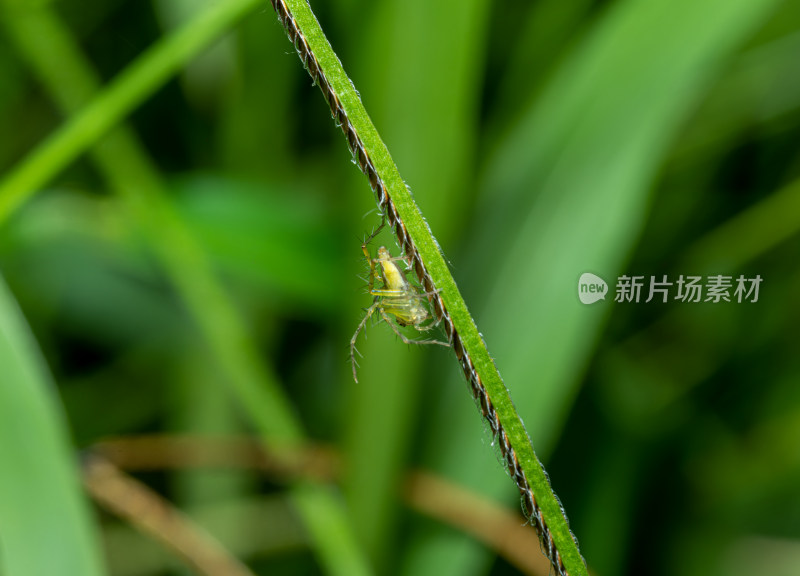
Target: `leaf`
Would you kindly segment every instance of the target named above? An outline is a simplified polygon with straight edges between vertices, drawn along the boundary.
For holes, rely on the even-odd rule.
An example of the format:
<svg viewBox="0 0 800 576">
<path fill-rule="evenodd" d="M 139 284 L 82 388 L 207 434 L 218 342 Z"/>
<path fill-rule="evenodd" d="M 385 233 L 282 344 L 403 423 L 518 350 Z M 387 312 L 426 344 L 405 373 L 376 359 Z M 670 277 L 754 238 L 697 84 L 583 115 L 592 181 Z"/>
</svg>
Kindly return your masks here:
<svg viewBox="0 0 800 576">
<path fill-rule="evenodd" d="M 13 298 L 0 277 L 0 434 L 0 461 L 2 468 L 0 475 L 0 572 L 10 575 L 49 576 L 60 574 L 79 574 L 85 576 L 99 576 L 104 573 L 94 526 L 91 521 L 89 507 L 80 486 L 73 447 L 68 442 L 69 432 L 53 385 L 44 362 Z"/>
</svg>

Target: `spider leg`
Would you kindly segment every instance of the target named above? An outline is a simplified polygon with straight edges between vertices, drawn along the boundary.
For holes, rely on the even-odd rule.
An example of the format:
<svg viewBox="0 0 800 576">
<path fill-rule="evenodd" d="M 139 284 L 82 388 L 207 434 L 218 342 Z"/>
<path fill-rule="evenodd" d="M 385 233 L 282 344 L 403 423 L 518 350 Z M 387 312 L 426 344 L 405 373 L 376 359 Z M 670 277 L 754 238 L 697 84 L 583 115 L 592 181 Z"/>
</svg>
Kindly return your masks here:
<svg viewBox="0 0 800 576">
<path fill-rule="evenodd" d="M 356 348 L 356 343 L 358 336 L 362 330 L 364 330 L 369 319 L 380 305 L 380 301 L 376 298 L 371 306 L 367 309 L 365 314 L 352 337 L 350 343 L 350 358 L 352 366 L 354 380 L 357 384 L 357 367 L 358 365 L 355 356 L 356 352 L 360 355 Z"/>
<path fill-rule="evenodd" d="M 386 219 L 385 214 L 382 217 L 380 225 L 365 239 L 361 246 L 364 255 L 369 265 L 370 270 L 368 286 L 368 291 L 372 292 L 376 278 L 380 278 L 380 275 L 375 266 L 376 260 L 373 259 L 367 248 L 368 244 L 376 237 L 385 226 Z"/>
<path fill-rule="evenodd" d="M 381 222 L 380 224 L 363 243 L 363 247 L 369 244 L 380 232 L 384 228 L 386 221 L 386 215 L 381 213 Z"/>
<path fill-rule="evenodd" d="M 416 343 L 427 344 L 433 344 L 440 345 L 446 347 L 450 347 L 450 343 L 445 341 L 435 340 L 423 340 L 421 341 L 415 341 Z M 426 332 L 438 326 L 439 320 L 426 326 L 414 326 L 418 331 L 422 332 Z"/>
<path fill-rule="evenodd" d="M 450 344 L 445 342 L 434 340 L 415 340 L 407 338 L 404 334 L 401 333 L 395 324 L 388 315 L 382 308 L 379 308 L 379 312 L 384 320 L 391 328 L 398 337 L 406 344 L 418 344 L 416 345 L 429 344 L 441 345 L 449 348 Z M 419 330 L 421 329 L 415 326 Z"/>
<path fill-rule="evenodd" d="M 437 326 L 441 323 L 443 316 L 437 317 L 435 313 L 436 308 L 431 297 L 440 293 L 439 289 L 431 291 L 423 291 L 415 286 L 413 295 L 408 298 L 419 307 L 426 307 L 425 304 L 427 300 L 427 319 L 417 323 L 411 323 L 418 331 L 427 331 Z"/>
<path fill-rule="evenodd" d="M 362 250 L 367 258 L 371 263 L 372 259 L 367 248 L 367 247 L 371 242 L 380 232 L 384 228 L 386 221 L 385 215 L 382 215 L 381 224 L 366 238 L 362 244 Z"/>
<path fill-rule="evenodd" d="M 441 323 L 444 316 L 437 318 L 435 314 L 432 313 L 430 316 L 426 325 L 416 325 L 414 326 L 417 330 L 422 331 L 427 331 L 439 326 Z"/>
</svg>

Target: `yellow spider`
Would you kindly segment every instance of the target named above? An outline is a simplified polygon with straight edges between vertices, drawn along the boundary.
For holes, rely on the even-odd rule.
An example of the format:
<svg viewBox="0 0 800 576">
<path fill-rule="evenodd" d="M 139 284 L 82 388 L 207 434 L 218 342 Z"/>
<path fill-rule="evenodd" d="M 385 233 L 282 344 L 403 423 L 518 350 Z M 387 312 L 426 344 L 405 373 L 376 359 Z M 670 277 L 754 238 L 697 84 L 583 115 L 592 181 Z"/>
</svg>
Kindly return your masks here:
<svg viewBox="0 0 800 576">
<path fill-rule="evenodd" d="M 449 346 L 449 343 L 432 340 L 414 340 L 408 338 L 397 329 L 395 322 L 402 327 L 411 326 L 420 331 L 426 331 L 435 327 L 439 322 L 433 320 L 427 306 L 426 298 L 430 293 L 423 292 L 416 286 L 408 282 L 404 273 L 395 262 L 405 260 L 400 257 L 392 257 L 385 246 L 378 247 L 378 257 L 373 259 L 368 250 L 367 245 L 383 228 L 384 222 L 362 245 L 362 250 L 369 264 L 370 272 L 368 283 L 369 292 L 374 298 L 371 306 L 366 311 L 350 342 L 350 354 L 354 379 L 357 383 L 356 341 L 359 334 L 365 327 L 368 321 L 376 311 L 402 341 L 407 344 L 433 344 Z M 375 288 L 376 279 L 382 283 L 381 287 Z"/>
</svg>

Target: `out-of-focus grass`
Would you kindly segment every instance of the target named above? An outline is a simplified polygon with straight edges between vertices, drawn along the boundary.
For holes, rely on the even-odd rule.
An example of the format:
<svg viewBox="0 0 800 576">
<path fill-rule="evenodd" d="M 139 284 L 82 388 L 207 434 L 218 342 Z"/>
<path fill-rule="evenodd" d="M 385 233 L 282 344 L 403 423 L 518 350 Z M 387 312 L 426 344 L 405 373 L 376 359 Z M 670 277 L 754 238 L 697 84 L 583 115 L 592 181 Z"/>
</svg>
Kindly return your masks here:
<svg viewBox="0 0 800 576">
<path fill-rule="evenodd" d="M 608 574 L 729 574 L 759 555 L 765 570 L 797 566 L 796 426 L 798 409 L 796 348 L 798 243 L 793 214 L 800 102 L 794 71 L 800 15 L 796 2 L 638 2 L 436 3 L 352 0 L 340 5 L 312 4 L 443 248 L 541 454 L 552 454 L 548 467 L 591 565 Z M 258 355 L 274 366 L 292 405 L 313 437 L 338 442 L 346 464 L 342 484 L 363 549 L 381 573 L 511 574 L 465 537 L 403 510 L 395 493 L 401 470 L 411 464 L 443 466 L 447 475 L 486 493 L 507 485 L 449 352 L 405 349 L 382 325 L 369 330 L 357 387 L 349 379 L 345 348 L 363 305 L 360 238 L 377 223 L 368 186 L 349 160 L 345 145 L 266 4 L 229 28 L 225 49 L 148 98 L 129 122 L 160 175 L 166 195 L 232 299 Z M 171 429 L 186 431 L 225 429 L 249 429 L 239 412 L 200 397 L 221 378 L 206 355 L 163 269 L 149 255 L 139 226 L 90 164 L 79 159 L 0 229 L 0 266 L 52 368 L 80 446 L 104 436 Z M 63 2 L 54 6 L 106 83 L 176 23 L 177 3 Z M 574 296 L 576 278 L 588 269 L 612 282 L 618 273 L 691 274 L 703 272 L 765 277 L 758 305 L 613 304 L 608 300 L 584 309 Z M 0 180 L 60 124 L 59 115 L 5 31 L 0 33 Z M 176 501 L 200 505 L 222 497 L 245 503 L 263 489 L 282 495 L 282 489 L 239 478 L 230 490 L 204 490 L 157 475 L 146 479 Z M 243 546 L 257 571 L 299 575 L 316 570 L 305 551 L 259 553 Z M 0 16 L 5 25 L 19 8 L 7 1 Z M 222 522 L 222 540 L 236 526 Z"/>
<path fill-rule="evenodd" d="M 266 445 L 282 451 L 303 437 L 302 426 L 298 423 L 269 366 L 261 362 L 237 312 L 224 291 L 216 282 L 196 241 L 166 198 L 167 189 L 159 174 L 132 134 L 121 125 L 92 151 L 99 170 L 114 192 L 118 194 L 156 259 L 175 288 L 214 359 L 210 368 L 216 369 L 254 423 Z M 81 105 L 88 104 L 98 82 L 59 19 L 45 9 L 32 8 L 10 23 L 9 28 L 20 49 L 32 64 L 55 99 L 66 113 L 77 112 Z M 183 28 L 149 58 L 138 62 L 137 72 L 119 81 L 111 97 L 101 94 L 83 113 L 83 128 L 62 131 L 63 150 L 75 150 L 88 126 L 106 124 L 106 129 L 136 102 L 136 97 L 158 83 L 174 64 L 173 53 L 191 53 L 251 6 L 247 2 L 209 11 Z M 303 517 L 322 561 L 332 574 L 368 574 L 369 570 L 352 541 L 352 532 L 337 500 L 320 487 L 309 484 L 293 487 L 293 495 L 299 514 Z M 11 200 L 6 205 L 9 210 L 14 210 L 14 199 L 26 196 L 25 178 L 11 178 L 11 185 L 0 187 L 0 195 Z M 55 155 L 41 154 L 28 161 L 17 174 L 34 173 L 37 159 L 42 172 L 57 171 Z M 30 42 L 30 37 L 48 37 L 49 44 Z M 70 77 L 69 87 L 61 82 L 64 69 Z M 92 134 L 96 139 L 104 133 L 100 127 Z M 84 144 L 96 144 L 91 135 Z M 56 57 L 61 67 L 53 66 Z"/>
<path fill-rule="evenodd" d="M 13 298 L 0 278 L 0 414 L 0 460 L 3 472 L 0 476 L 0 540 L 2 544 L 2 572 L 9 574 L 27 574 L 33 576 L 62 573 L 85 574 L 89 576 L 99 576 L 103 571 L 97 540 L 97 529 L 92 523 L 87 501 L 81 490 L 76 456 L 71 449 L 68 429 L 57 399 L 57 393 L 40 357 L 39 351 Z"/>
</svg>

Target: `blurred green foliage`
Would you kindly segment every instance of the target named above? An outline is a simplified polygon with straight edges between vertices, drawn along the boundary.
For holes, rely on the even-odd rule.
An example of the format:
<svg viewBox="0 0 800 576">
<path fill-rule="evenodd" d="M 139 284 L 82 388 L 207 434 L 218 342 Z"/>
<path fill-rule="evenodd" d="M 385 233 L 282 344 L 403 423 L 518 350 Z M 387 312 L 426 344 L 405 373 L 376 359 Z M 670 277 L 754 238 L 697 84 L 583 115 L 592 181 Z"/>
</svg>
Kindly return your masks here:
<svg viewBox="0 0 800 576">
<path fill-rule="evenodd" d="M 800 5 L 776 0 L 457 2 L 347 1 L 312 5 L 446 255 L 567 511 L 588 563 L 598 574 L 787 575 L 800 571 L 800 368 L 797 338 L 800 244 L 800 74 Z M 44 472 L 51 484 L 13 482 L 24 470 L 1 462 L 5 501 L 16 500 L 19 515 L 43 497 L 75 492 L 62 462 L 70 442 L 76 452 L 105 437 L 148 433 L 296 435 L 295 424 L 316 441 L 335 445 L 344 462 L 340 489 L 360 546 L 379 574 L 511 574 L 514 570 L 467 536 L 403 508 L 399 494 L 405 469 L 421 465 L 515 507 L 513 488 L 497 462 L 450 352 L 403 347 L 385 326 L 369 328 L 357 386 L 350 379 L 346 345 L 369 298 L 363 293 L 360 239 L 379 222 L 366 180 L 350 162 L 346 146 L 267 4 L 240 2 L 240 11 L 216 22 L 225 37 L 194 36 L 197 45 L 169 44 L 160 53 L 161 74 L 130 84 L 125 126 L 98 140 L 78 130 L 91 150 L 64 166 L 52 155 L 31 174 L 44 182 L 0 226 L 0 268 L 44 355 L 18 353 L 27 336 L 11 319 L 0 352 L 0 400 L 27 386 L 11 359 L 34 364 L 32 381 L 47 386 L 50 367 L 72 434 L 31 421 L 24 434 L 11 418 L 0 423 L 0 456 L 15 446 L 48 446 L 62 473 Z M 0 6 L 0 190 L 38 147 L 99 92 L 102 96 L 139 56 L 197 16 L 215 10 L 214 3 L 41 1 L 51 28 L 36 28 L 30 5 L 6 0 Z M 320 571 L 308 537 L 283 485 L 233 471 L 182 471 L 142 476 L 155 489 L 202 518 L 259 573 L 306 574 Z M 620 274 L 762 276 L 758 303 L 579 303 L 576 279 L 588 270 L 613 283 Z M 110 517 L 97 515 L 114 574 L 173 574 L 175 564 Z M 0 517 L 0 573 L 11 545 L 9 519 Z M 243 522 L 265 538 L 235 538 Z M 75 545 L 91 552 L 91 536 Z M 263 528 L 249 515 L 263 510 Z M 194 56 L 184 68 L 178 51 Z"/>
</svg>

